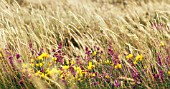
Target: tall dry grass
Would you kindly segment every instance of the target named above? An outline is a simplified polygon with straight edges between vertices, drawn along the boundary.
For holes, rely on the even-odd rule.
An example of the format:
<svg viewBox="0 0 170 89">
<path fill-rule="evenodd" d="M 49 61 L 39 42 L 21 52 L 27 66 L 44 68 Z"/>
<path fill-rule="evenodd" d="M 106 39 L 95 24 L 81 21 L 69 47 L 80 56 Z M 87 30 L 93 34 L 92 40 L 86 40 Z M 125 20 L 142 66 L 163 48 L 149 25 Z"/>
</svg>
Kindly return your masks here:
<svg viewBox="0 0 170 89">
<path fill-rule="evenodd" d="M 156 53 L 160 53 L 161 56 L 164 60 L 170 53 L 169 49 L 170 47 L 169 43 L 170 35 L 170 2 L 167 0 L 154 0 L 150 1 L 146 0 L 94 0 L 30 0 L 1 0 L 0 3 L 0 43 L 1 41 L 0 48 L 4 49 L 9 48 L 10 53 L 19 53 L 22 57 L 24 62 L 26 63 L 30 61 L 30 55 L 31 57 L 29 46 L 30 42 L 32 42 L 34 46 L 35 50 L 40 50 L 42 47 L 46 52 L 50 52 L 52 49 L 56 48 L 58 43 L 61 42 L 64 44 L 63 50 L 68 54 L 76 55 L 84 57 L 85 47 L 92 48 L 96 46 L 100 47 L 102 50 L 106 51 L 109 44 L 112 43 L 113 48 L 119 55 L 119 60 L 125 64 L 122 64 L 128 68 L 131 67 L 125 58 L 126 55 L 130 54 L 143 54 L 144 58 L 143 64 L 146 64 L 147 68 L 153 67 L 158 70 L 157 62 L 157 58 Z M 16 81 L 19 80 L 18 74 L 13 72 L 9 65 L 8 61 L 2 61 L 1 71 L 7 70 L 9 74 L 5 76 L 6 72 L 1 72 L 0 83 L 3 87 L 1 88 L 16 88 L 18 84 L 13 83 L 11 79 L 16 77 Z M 153 84 L 153 79 L 151 71 L 147 71 L 146 76 L 142 76 L 142 80 L 147 88 L 160 87 L 156 84 Z M 25 77 L 25 80 L 32 82 L 32 86 L 29 86 L 29 84 L 25 84 L 26 88 L 32 88 L 30 87 L 39 88 L 43 86 L 41 85 L 50 86 L 47 81 L 40 81 L 44 83 L 39 84 L 36 80 L 30 80 Z M 130 73 L 130 69 L 122 68 L 123 73 Z M 57 85 L 59 81 L 55 81 L 49 80 Z M 162 42 L 166 45 L 161 48 L 160 44 Z M 168 71 L 165 67 L 164 71 Z M 7 55 L 4 51 L 4 56 Z M 151 63 L 154 66 L 150 66 Z"/>
</svg>

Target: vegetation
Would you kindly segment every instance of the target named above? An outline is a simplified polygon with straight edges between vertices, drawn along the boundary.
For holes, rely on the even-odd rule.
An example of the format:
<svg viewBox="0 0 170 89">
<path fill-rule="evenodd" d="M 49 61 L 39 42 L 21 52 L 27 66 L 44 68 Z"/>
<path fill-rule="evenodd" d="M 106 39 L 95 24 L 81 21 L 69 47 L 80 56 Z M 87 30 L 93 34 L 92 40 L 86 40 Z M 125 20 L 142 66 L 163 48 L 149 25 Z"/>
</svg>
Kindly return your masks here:
<svg viewBox="0 0 170 89">
<path fill-rule="evenodd" d="M 0 0 L 0 79 L 0 88 L 5 89 L 48 89 L 73 89 L 71 88 L 80 89 L 127 89 L 131 88 L 140 89 L 166 89 L 170 88 L 170 19 L 170 0 Z"/>
</svg>

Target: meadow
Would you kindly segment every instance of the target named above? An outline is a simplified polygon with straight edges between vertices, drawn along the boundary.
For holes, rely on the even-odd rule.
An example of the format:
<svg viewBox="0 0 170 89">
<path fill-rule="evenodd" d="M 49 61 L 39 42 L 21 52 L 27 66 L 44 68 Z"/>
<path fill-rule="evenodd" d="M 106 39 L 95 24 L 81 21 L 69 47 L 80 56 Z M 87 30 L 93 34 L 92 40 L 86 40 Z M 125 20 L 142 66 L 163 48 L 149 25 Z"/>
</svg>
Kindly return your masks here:
<svg viewBox="0 0 170 89">
<path fill-rule="evenodd" d="M 0 0 L 0 88 L 3 89 L 166 89 L 170 88 L 170 0 Z"/>
</svg>

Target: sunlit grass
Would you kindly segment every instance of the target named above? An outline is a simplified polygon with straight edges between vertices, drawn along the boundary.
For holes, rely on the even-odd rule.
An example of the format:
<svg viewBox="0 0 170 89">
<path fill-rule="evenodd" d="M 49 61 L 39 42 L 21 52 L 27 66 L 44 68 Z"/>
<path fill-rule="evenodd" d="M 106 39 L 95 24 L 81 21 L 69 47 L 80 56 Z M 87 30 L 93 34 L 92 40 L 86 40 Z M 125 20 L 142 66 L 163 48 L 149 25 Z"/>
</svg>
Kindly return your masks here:
<svg viewBox="0 0 170 89">
<path fill-rule="evenodd" d="M 88 89 L 121 88 L 146 88 L 150 89 L 155 88 L 170 88 L 170 60 L 169 62 L 170 54 L 169 48 L 170 30 L 170 2 L 167 0 L 154 0 L 150 1 L 146 0 L 74 0 L 1 0 L 0 3 L 0 61 L 0 87 L 4 89 L 33 88 L 41 89 L 54 88 L 54 89 L 59 88 L 65 89 L 65 88 Z"/>
</svg>

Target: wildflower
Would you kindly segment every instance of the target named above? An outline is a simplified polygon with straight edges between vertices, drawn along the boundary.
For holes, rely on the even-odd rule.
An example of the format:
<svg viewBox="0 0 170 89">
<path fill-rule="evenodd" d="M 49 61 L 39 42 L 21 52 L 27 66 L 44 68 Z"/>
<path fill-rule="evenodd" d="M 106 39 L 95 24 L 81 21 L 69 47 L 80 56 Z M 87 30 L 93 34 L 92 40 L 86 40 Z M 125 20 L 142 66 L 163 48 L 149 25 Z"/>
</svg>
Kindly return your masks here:
<svg viewBox="0 0 170 89">
<path fill-rule="evenodd" d="M 27 68 L 29 66 L 27 64 L 23 63 L 22 66 L 22 68 Z"/>
<path fill-rule="evenodd" d="M 95 56 L 97 53 L 95 50 L 92 54 L 92 56 Z"/>
<path fill-rule="evenodd" d="M 161 67 L 162 66 L 161 55 L 158 53 L 157 55 L 158 63 Z"/>
<path fill-rule="evenodd" d="M 117 64 L 115 67 L 115 69 L 121 69 L 122 67 L 122 65 L 121 64 Z"/>
<path fill-rule="evenodd" d="M 136 56 L 136 59 L 134 60 L 138 61 L 138 60 L 142 61 L 143 57 L 142 55 L 140 55 Z"/>
<path fill-rule="evenodd" d="M 36 64 L 37 68 L 39 65 L 40 64 Z"/>
<path fill-rule="evenodd" d="M 137 61 L 134 61 L 133 64 L 136 65 L 137 63 Z"/>
<path fill-rule="evenodd" d="M 94 77 L 97 75 L 94 73 L 93 72 L 91 76 Z"/>
<path fill-rule="evenodd" d="M 53 56 L 52 60 L 55 61 L 58 59 L 54 57 Z"/>
<path fill-rule="evenodd" d="M 38 59 L 40 60 L 44 58 L 49 58 L 50 56 L 50 55 L 46 53 L 42 53 L 39 57 L 38 55 Z"/>
<path fill-rule="evenodd" d="M 23 73 L 27 71 L 26 70 L 24 67 L 22 70 Z"/>
<path fill-rule="evenodd" d="M 109 79 L 110 78 L 107 74 L 105 77 L 105 78 Z"/>
<path fill-rule="evenodd" d="M 80 78 L 76 79 L 80 82 L 83 80 Z"/>
<path fill-rule="evenodd" d="M 130 54 L 126 56 L 126 59 L 129 59 L 133 57 L 133 54 Z"/>
<path fill-rule="evenodd" d="M 32 62 L 31 65 L 33 68 L 35 66 Z"/>
<path fill-rule="evenodd" d="M 1 53 L 0 54 L 0 58 L 2 58 L 3 57 Z"/>
<path fill-rule="evenodd" d="M 168 75 L 170 75 L 170 71 L 168 71 Z"/>
<path fill-rule="evenodd" d="M 165 46 L 164 42 L 160 42 L 160 46 L 163 46 L 161 47 Z"/>
<path fill-rule="evenodd" d="M 114 81 L 114 85 L 115 87 L 119 87 L 121 83 L 117 81 L 119 80 L 115 79 Z"/>
<path fill-rule="evenodd" d="M 34 61 L 34 59 L 31 59 L 32 64 Z"/>
<path fill-rule="evenodd" d="M 39 63 L 39 66 L 42 67 L 43 65 L 43 63 Z"/>
<path fill-rule="evenodd" d="M 69 65 L 70 64 L 69 60 L 66 60 L 66 64 Z"/>
<path fill-rule="evenodd" d="M 39 71 L 38 70 L 35 74 L 35 75 L 39 75 L 43 73 Z"/>
<path fill-rule="evenodd" d="M 104 61 L 106 65 L 107 64 L 110 64 L 112 62 L 110 61 L 108 59 Z"/>
<path fill-rule="evenodd" d="M 145 69 L 148 67 L 145 65 L 144 68 Z"/>
<path fill-rule="evenodd" d="M 20 58 L 20 54 L 16 54 L 16 58 L 19 59 Z"/>
<path fill-rule="evenodd" d="M 62 68 L 66 70 L 69 69 L 69 66 L 62 66 Z"/>
<path fill-rule="evenodd" d="M 72 64 L 70 65 L 74 65 L 75 63 L 76 62 L 72 60 L 70 63 Z"/>
<path fill-rule="evenodd" d="M 91 63 L 93 62 L 89 62 L 88 66 L 88 70 L 92 70 L 92 68 L 96 67 Z"/>
</svg>

